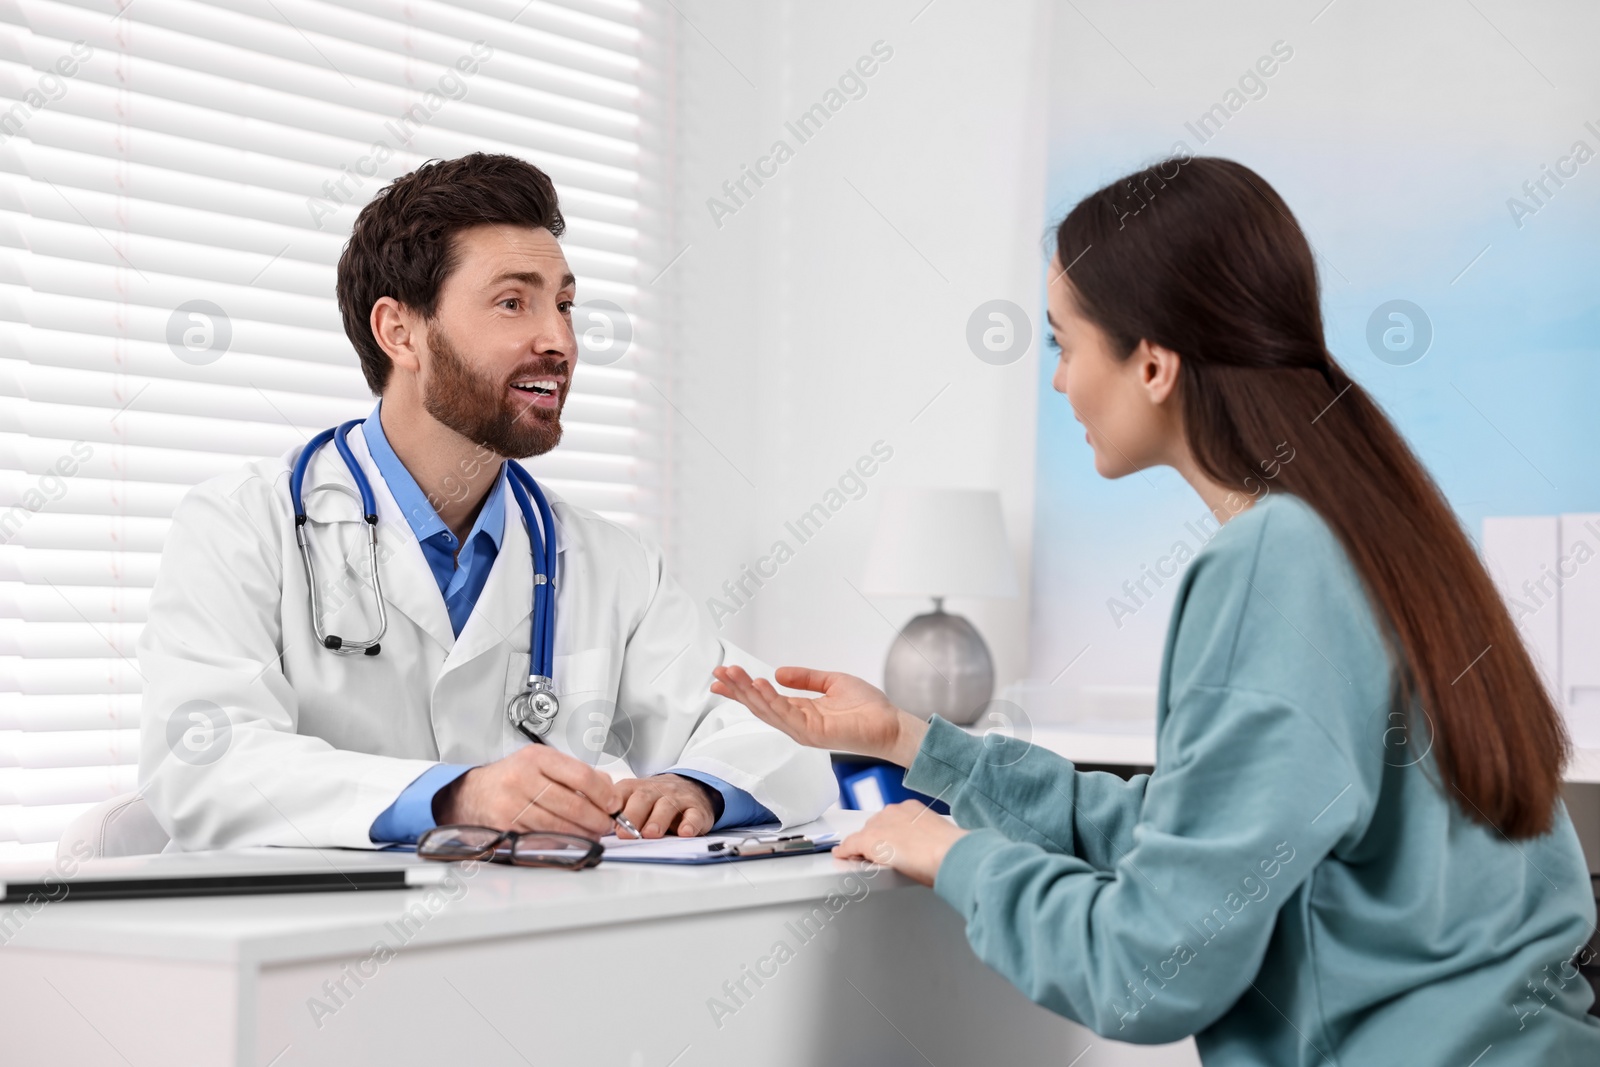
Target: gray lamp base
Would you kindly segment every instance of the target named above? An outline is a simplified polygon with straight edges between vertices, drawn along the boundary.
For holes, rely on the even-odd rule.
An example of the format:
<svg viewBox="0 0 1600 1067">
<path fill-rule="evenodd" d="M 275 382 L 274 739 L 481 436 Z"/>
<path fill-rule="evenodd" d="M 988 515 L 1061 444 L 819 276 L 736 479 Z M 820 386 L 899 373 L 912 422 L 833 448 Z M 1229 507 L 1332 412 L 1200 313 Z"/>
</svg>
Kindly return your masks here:
<svg viewBox="0 0 1600 1067">
<path fill-rule="evenodd" d="M 990 652 L 976 628 L 964 617 L 943 612 L 942 598 L 935 598 L 935 611 L 914 618 L 903 629 L 890 648 L 885 665 L 885 693 L 893 704 L 925 720 L 936 714 L 960 726 L 975 722 L 992 698 L 994 686 L 994 669 Z"/>
</svg>

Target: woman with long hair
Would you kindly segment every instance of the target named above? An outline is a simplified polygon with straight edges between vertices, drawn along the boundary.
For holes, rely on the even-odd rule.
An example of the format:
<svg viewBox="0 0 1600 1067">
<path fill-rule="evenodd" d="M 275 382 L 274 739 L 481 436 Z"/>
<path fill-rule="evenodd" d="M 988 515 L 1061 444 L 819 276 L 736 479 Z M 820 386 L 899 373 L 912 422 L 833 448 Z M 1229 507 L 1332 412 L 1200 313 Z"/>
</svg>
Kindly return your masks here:
<svg viewBox="0 0 1600 1067">
<path fill-rule="evenodd" d="M 1155 773 L 1127 780 L 1085 771 L 1037 746 L 910 716 L 858 677 L 790 666 L 775 673 L 780 684 L 818 696 L 789 696 L 735 668 L 718 669 L 714 688 L 803 743 L 883 758 L 907 767 L 906 786 L 949 802 L 953 823 L 912 802 L 885 809 L 842 843 L 837 854 L 886 863 L 930 886 L 962 915 L 975 952 L 1036 1002 L 1120 1041 L 1169 1042 L 1193 1034 L 1206 1064 L 1600 1064 L 1600 1020 L 1586 1014 L 1593 994 L 1572 963 L 1595 929 L 1589 872 L 1558 791 L 1568 746 L 1563 726 L 1507 611 L 1444 496 L 1375 401 L 1335 362 L 1325 345 L 1313 253 L 1287 206 L 1262 177 L 1230 160 L 1188 156 L 1148 167 L 1085 198 L 1059 226 L 1046 299 L 1060 357 L 1053 381 L 1086 429 L 1098 473 L 1111 479 L 1163 463 L 1179 472 L 1224 525 L 1188 565 L 1177 591 L 1159 678 Z"/>
</svg>

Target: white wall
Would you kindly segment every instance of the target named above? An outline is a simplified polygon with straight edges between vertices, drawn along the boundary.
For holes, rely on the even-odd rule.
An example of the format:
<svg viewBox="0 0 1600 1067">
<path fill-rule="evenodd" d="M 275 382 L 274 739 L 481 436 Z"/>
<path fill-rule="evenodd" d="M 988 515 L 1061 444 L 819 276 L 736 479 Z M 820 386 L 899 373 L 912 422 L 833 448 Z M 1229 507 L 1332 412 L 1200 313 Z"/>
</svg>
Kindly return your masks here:
<svg viewBox="0 0 1600 1067">
<path fill-rule="evenodd" d="M 688 249 L 661 282 L 677 292 L 674 477 L 668 550 L 679 577 L 703 602 L 754 560 L 880 438 L 895 450 L 861 498 L 848 504 L 724 625 L 730 638 L 773 664 L 798 663 L 843 669 L 878 682 L 894 629 L 927 606 L 910 600 L 867 601 L 855 591 L 884 488 L 890 484 L 993 488 L 1000 491 L 1020 588 L 1029 589 L 1040 328 L 1026 357 L 1001 368 L 979 361 L 966 345 L 966 321 L 980 303 L 1004 297 L 1032 313 L 1042 304 L 1048 220 L 1045 215 L 1046 115 L 1051 10 L 1043 3 L 985 4 L 972 0 L 861 3 L 754 4 L 678 0 L 678 248 Z M 949 601 L 981 628 L 996 656 L 997 688 L 1029 674 L 1027 593 L 1011 601 Z M 880 39 L 894 51 L 869 80 L 864 97 L 847 102 L 803 145 L 786 128 Z M 796 153 L 718 228 L 705 202 L 782 137 Z M 1145 1049 L 1097 1039 L 1079 1067 L 1195 1064 L 1193 1042 Z"/>
<path fill-rule="evenodd" d="M 877 681 L 895 629 L 927 605 L 909 600 L 868 601 L 854 590 L 884 490 L 890 484 L 994 488 L 1001 493 L 1020 586 L 1027 589 L 1032 521 L 1037 332 L 1028 356 L 1004 368 L 984 364 L 967 349 L 966 320 L 979 303 L 1004 297 L 1032 311 L 1043 293 L 1045 6 L 1037 4 L 913 3 L 732 4 L 680 0 L 678 24 L 677 245 L 688 249 L 663 281 L 678 293 L 675 460 L 669 551 L 679 577 L 703 603 L 782 538 L 797 552 L 723 627 L 728 637 L 772 663 L 801 663 L 847 670 Z M 995 652 L 999 685 L 1027 674 L 1027 595 L 1008 601 L 949 601 L 978 624 Z M 784 529 L 880 439 L 894 455 L 813 539 L 802 545 Z M 865 82 L 865 96 L 848 100 L 804 144 L 784 125 L 815 103 L 880 40 L 892 53 Z M 706 202 L 782 138 L 795 152 L 734 214 L 715 220 Z"/>
<path fill-rule="evenodd" d="M 1390 414 L 1470 530 L 1485 516 L 1594 512 L 1600 499 L 1600 466 L 1594 462 L 1594 400 L 1600 393 L 1595 323 L 1600 320 L 1600 274 L 1593 251 L 1600 239 L 1600 165 L 1590 163 L 1562 189 L 1548 183 L 1535 217 L 1524 184 L 1569 157 L 1580 138 L 1593 152 L 1600 132 L 1600 70 L 1590 54 L 1600 34 L 1600 5 L 1576 0 L 1521 5 L 1510 0 L 1424 0 L 1395 4 L 1237 0 L 1224 4 L 1095 0 L 1056 10 L 1050 83 L 1048 210 L 1062 213 L 1103 184 L 1169 154 L 1180 139 L 1189 151 L 1232 158 L 1253 168 L 1281 193 L 1316 249 L 1329 349 Z M 1122 589 L 1182 544 L 1194 551 L 1204 540 L 1186 527 L 1207 510 L 1182 479 L 1165 467 L 1108 483 L 1094 472 L 1091 453 L 1066 404 L 1042 404 L 1038 520 L 1053 536 L 1036 544 L 1034 582 L 1051 595 L 1036 602 L 1033 620 L 1034 674 L 1047 682 L 1085 646 L 1085 657 L 1049 689 L 1063 707 L 1088 702 L 1092 687 L 1146 686 L 1149 716 L 1177 580 L 1141 604 Z M 1398 297 L 1418 303 L 1432 326 L 1432 348 L 1412 364 L 1386 363 L 1367 340 L 1366 323 L 1382 304 Z M 1240 85 L 1250 69 L 1274 69 L 1266 80 Z M 1257 68 L 1276 46 L 1293 58 Z M 1212 107 L 1225 101 L 1229 116 L 1219 130 Z M 1113 598 L 1138 609 L 1131 619 L 1113 607 Z M 1213 115 L 1202 141 L 1196 123 Z"/>
</svg>

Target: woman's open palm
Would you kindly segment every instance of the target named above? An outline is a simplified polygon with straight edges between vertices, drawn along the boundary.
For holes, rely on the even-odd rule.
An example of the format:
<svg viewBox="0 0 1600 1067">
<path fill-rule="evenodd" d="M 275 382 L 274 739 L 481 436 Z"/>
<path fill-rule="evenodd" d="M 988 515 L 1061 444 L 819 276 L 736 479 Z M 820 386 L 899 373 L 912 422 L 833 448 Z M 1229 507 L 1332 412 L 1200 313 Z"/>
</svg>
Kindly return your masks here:
<svg viewBox="0 0 1600 1067">
<path fill-rule="evenodd" d="M 753 679 L 741 667 L 716 667 L 711 691 L 744 704 L 756 716 L 802 744 L 813 747 L 857 753 L 896 761 L 905 745 L 908 725 L 920 722 L 891 704 L 883 692 L 860 678 L 848 674 L 785 666 L 774 672 L 779 685 L 819 693 L 814 697 L 794 697 L 783 695 L 766 679 Z"/>
</svg>

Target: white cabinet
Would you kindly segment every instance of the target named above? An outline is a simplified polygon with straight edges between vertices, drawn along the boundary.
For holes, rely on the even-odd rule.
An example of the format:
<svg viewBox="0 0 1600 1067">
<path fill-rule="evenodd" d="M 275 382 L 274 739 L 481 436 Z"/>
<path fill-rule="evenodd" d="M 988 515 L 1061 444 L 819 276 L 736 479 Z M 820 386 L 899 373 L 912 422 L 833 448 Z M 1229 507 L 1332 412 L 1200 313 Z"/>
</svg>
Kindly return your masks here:
<svg viewBox="0 0 1600 1067">
<path fill-rule="evenodd" d="M 1600 514 L 1572 514 L 1556 516 L 1492 517 L 1484 519 L 1481 553 L 1566 720 L 1581 762 L 1595 763 L 1600 752 Z"/>
</svg>

